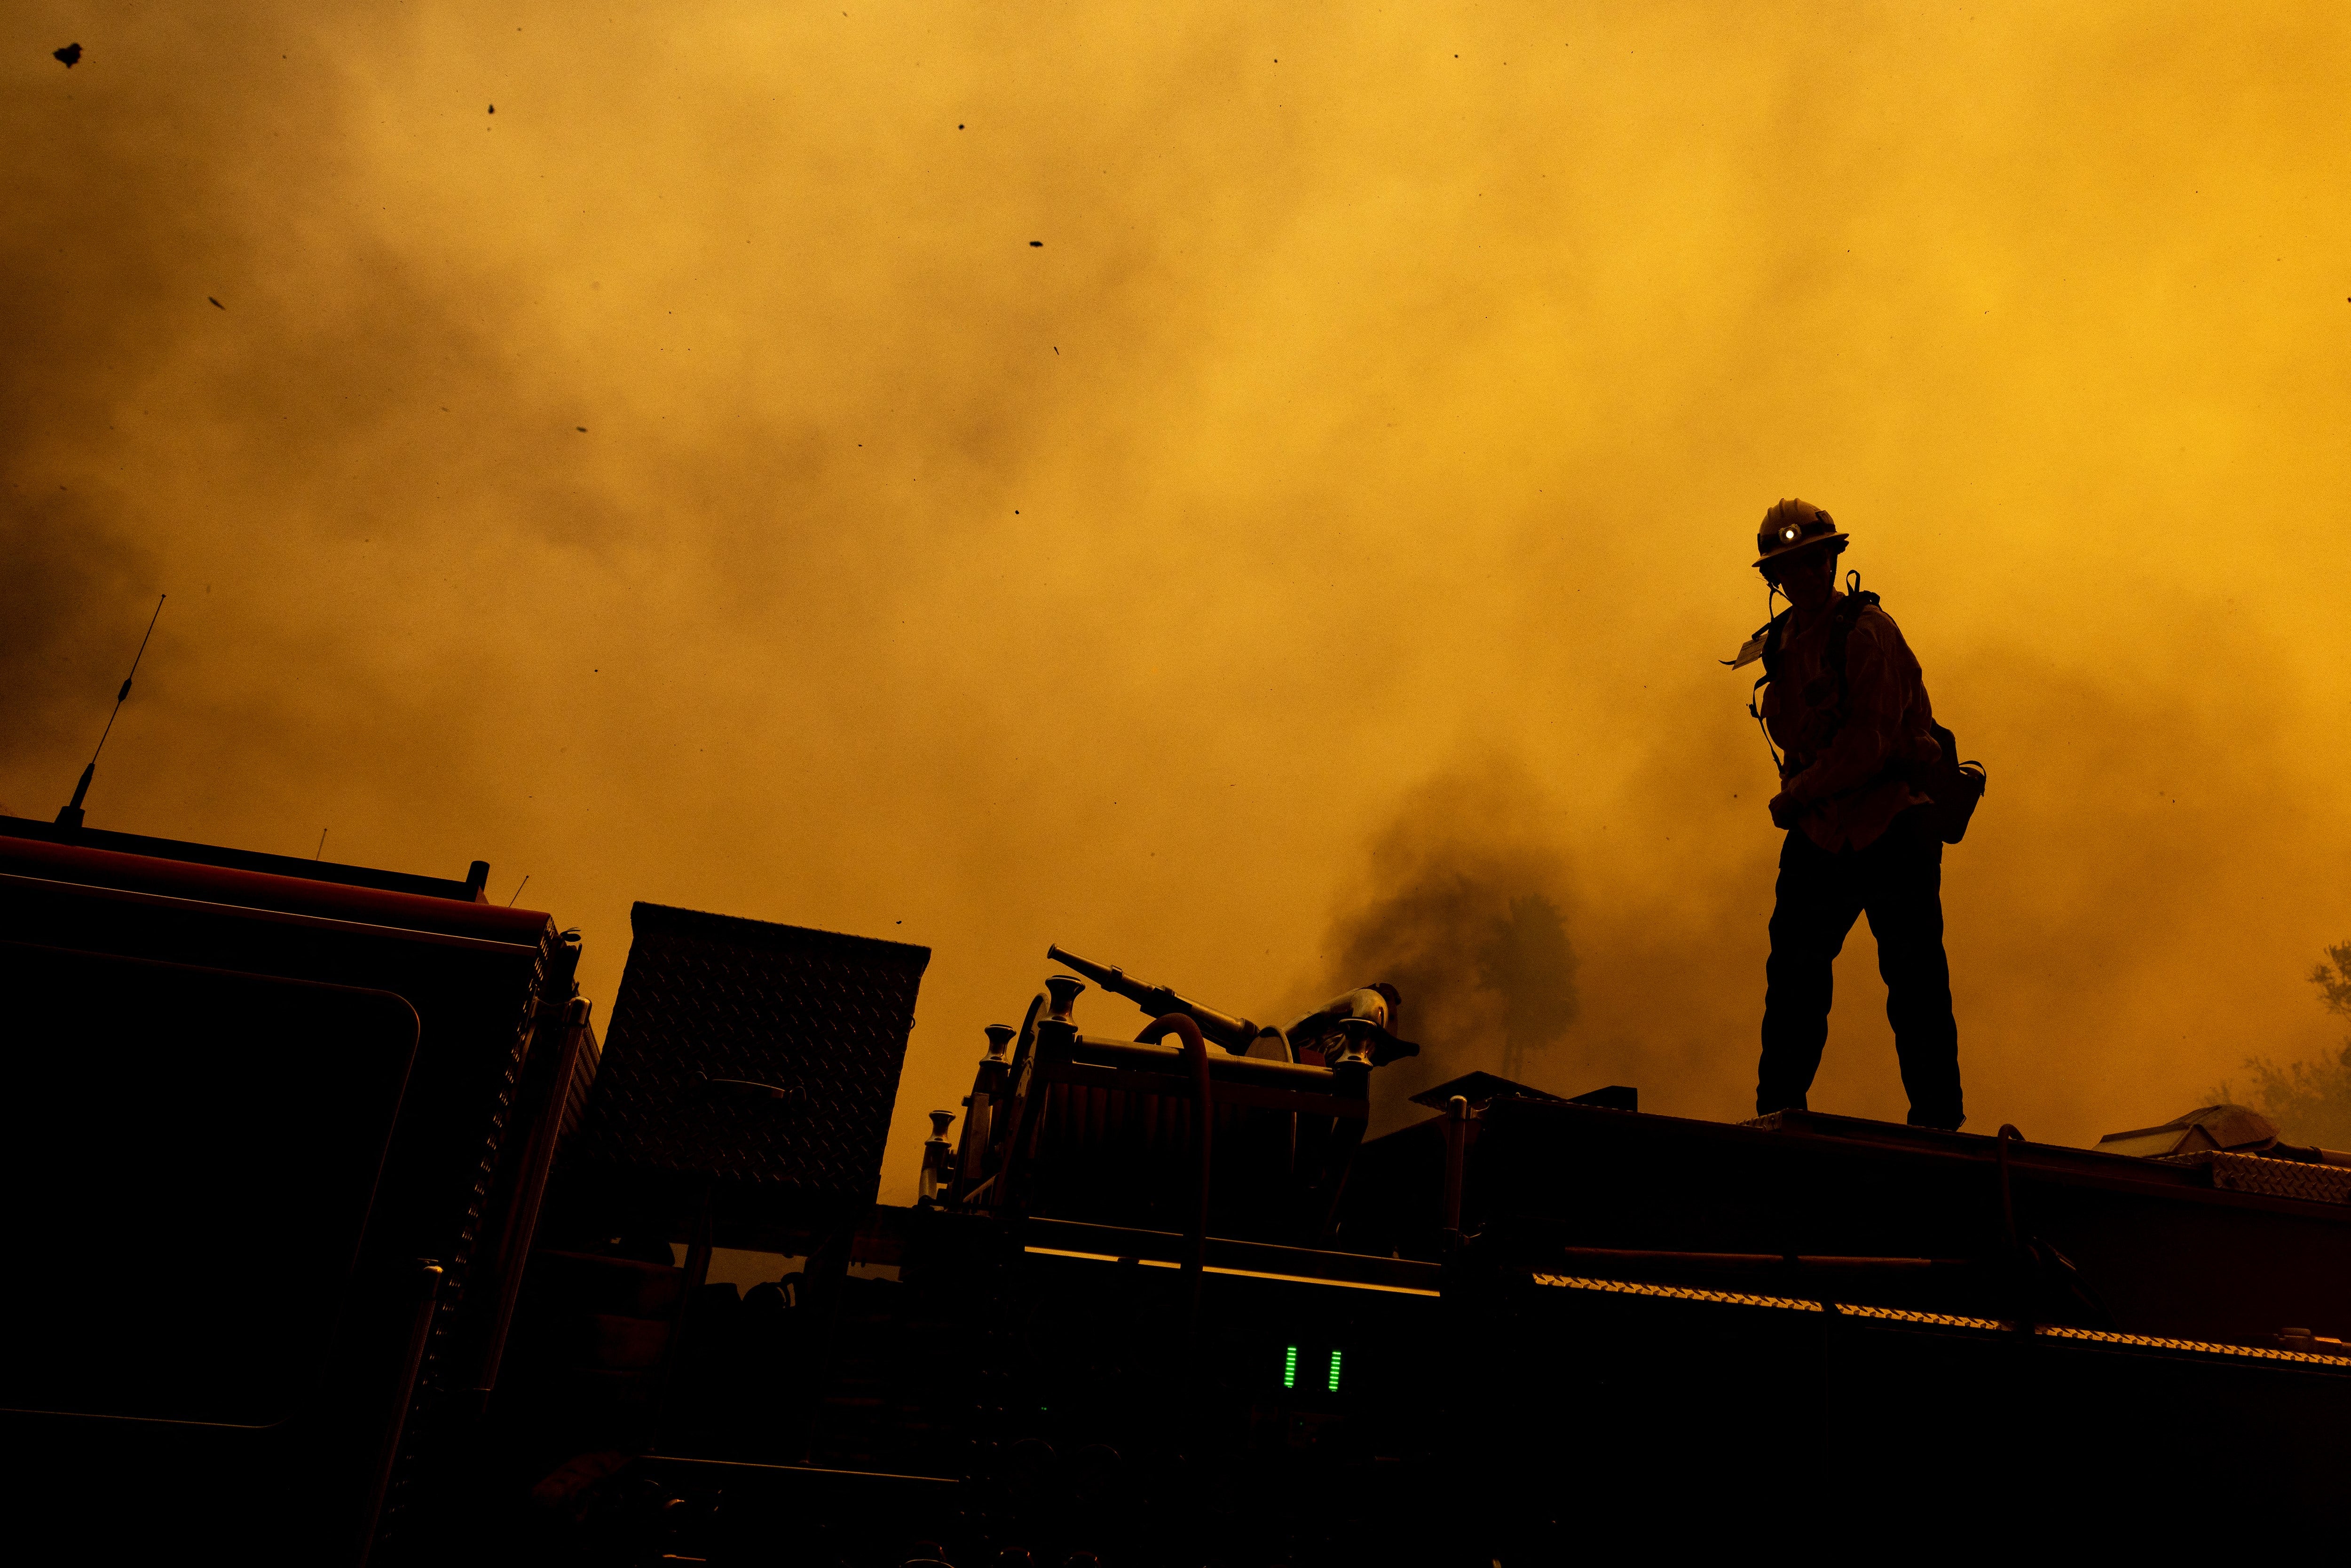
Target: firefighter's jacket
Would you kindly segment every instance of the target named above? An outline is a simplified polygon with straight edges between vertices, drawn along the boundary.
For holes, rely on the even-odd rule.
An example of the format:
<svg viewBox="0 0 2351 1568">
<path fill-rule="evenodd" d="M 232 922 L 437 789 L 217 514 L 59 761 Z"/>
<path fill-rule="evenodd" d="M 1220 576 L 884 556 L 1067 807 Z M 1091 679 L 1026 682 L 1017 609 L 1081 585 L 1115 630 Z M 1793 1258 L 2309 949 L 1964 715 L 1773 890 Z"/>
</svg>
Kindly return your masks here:
<svg viewBox="0 0 2351 1568">
<path fill-rule="evenodd" d="M 1901 811 L 1929 799 L 1909 781 L 1917 768 L 1939 757 L 1920 665 L 1891 617 L 1875 604 L 1863 610 L 1848 635 L 1842 712 L 1836 674 L 1826 665 L 1834 612 L 1845 597 L 1841 591 L 1818 613 L 1782 641 L 1779 671 L 1765 690 L 1761 713 L 1783 754 L 1782 789 L 1807 807 L 1800 825 L 1815 844 L 1830 852 L 1863 848 L 1876 840 Z"/>
</svg>

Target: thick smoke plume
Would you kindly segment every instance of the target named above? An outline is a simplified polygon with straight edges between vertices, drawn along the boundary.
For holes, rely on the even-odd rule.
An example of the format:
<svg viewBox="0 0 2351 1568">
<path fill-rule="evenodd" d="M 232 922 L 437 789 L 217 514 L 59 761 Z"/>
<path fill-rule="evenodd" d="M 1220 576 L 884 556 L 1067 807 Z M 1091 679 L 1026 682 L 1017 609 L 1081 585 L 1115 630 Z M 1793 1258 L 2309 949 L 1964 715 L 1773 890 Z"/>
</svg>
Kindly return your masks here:
<svg viewBox="0 0 2351 1568">
<path fill-rule="evenodd" d="M 1578 1016 L 1577 958 L 1567 925 L 1573 896 L 1565 855 L 1545 832 L 1540 791 L 1525 773 L 1498 760 L 1425 782 L 1370 844 L 1361 903 L 1338 919 L 1331 936 L 1343 985 L 1384 978 L 1405 997 L 1400 1031 L 1422 1043 L 1421 1056 L 1387 1070 L 1383 1098 L 1395 1101 L 1468 1071 L 1484 1070 L 1523 1082 L 1559 1076 L 1551 1056 Z"/>
<path fill-rule="evenodd" d="M 2341 87 L 2351 52 L 2341 7 L 1844 4 L 1726 14 L 1718 3 L 1334 8 L 925 5 L 246 5 L 229 25 L 201 10 L 26 3 L 0 11 L 0 803 L 45 818 L 68 795 L 157 592 L 172 595 L 88 802 L 97 824 L 350 861 L 455 874 L 474 858 L 585 932 L 590 995 L 612 997 L 637 897 L 933 946 L 884 1195 L 908 1197 L 927 1108 L 957 1104 L 988 1023 L 1019 1012 L 1053 942 L 1258 1018 L 1391 970 L 1430 1057 L 1393 1077 L 1505 1064 L 1554 1091 L 1633 1082 L 1655 1109 L 1723 1118 L 1748 1112 L 1773 852 L 1767 767 L 1725 658 L 1761 617 L 1751 529 L 1779 496 L 1827 505 L 1923 660 L 1940 715 L 1991 768 L 1992 796 L 1946 875 L 1973 1122 L 2075 1143 L 2173 1114 L 2247 1055 L 2301 1061 L 2335 1044 L 2300 976 L 2345 925 L 2351 660 L 2339 561 L 2351 461 Z M 1865 931 L 1852 941 L 1817 1105 L 1902 1114 Z M 1087 997 L 1089 1026 L 1131 1027 L 1132 1009 Z"/>
</svg>

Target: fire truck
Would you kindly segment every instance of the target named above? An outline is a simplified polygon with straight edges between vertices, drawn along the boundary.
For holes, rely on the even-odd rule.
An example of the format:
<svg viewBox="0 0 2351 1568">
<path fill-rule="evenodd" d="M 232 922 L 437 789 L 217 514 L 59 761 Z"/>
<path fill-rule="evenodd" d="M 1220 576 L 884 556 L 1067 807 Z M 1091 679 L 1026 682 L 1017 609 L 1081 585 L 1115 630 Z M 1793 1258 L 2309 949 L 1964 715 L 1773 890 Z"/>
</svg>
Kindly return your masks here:
<svg viewBox="0 0 2351 1568">
<path fill-rule="evenodd" d="M 1653 1114 L 1623 1085 L 1568 1099 L 1479 1071 L 1417 1094 L 1418 1119 L 1368 1138 L 1385 1070 L 1411 1054 L 1409 998 L 1374 980 L 1290 1021 L 1258 1022 L 1052 947 L 1040 984 L 1009 986 L 1006 1021 L 975 1020 L 971 1093 L 934 1116 L 917 1191 L 883 1194 L 881 1165 L 927 949 L 898 942 L 639 903 L 620 989 L 601 1039 L 575 982 L 581 939 L 549 915 L 487 904 L 485 865 L 445 880 L 11 818 L 0 821 L 0 954 L 11 996 L 5 1155 L 20 1219 L 0 1401 L 11 1537 L 91 1563 L 212 1555 L 241 1562 L 1140 1565 L 1535 1564 L 1601 1545 L 1740 1543 L 1798 1523 L 1924 1542 L 2028 1530 L 2109 1530 L 2227 1499 L 2281 1531 L 2331 1523 L 2351 1500 L 2351 1156 L 2290 1145 L 2252 1112 L 2217 1105 L 2084 1149 L 1796 1112 L 1736 1125 Z"/>
</svg>

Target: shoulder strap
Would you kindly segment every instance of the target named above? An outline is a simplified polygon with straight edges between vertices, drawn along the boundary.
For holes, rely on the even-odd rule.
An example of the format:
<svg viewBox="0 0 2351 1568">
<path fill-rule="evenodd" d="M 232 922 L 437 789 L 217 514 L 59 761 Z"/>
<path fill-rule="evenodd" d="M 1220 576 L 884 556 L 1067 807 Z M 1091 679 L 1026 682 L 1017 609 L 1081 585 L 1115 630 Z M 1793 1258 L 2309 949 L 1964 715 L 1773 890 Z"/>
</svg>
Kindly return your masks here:
<svg viewBox="0 0 2351 1568">
<path fill-rule="evenodd" d="M 1793 611 L 1792 606 L 1775 616 L 1757 632 L 1756 635 L 1762 637 L 1764 642 L 1761 656 L 1765 671 L 1764 676 L 1756 683 L 1759 686 L 1776 677 L 1781 661 L 1783 633 Z"/>
<path fill-rule="evenodd" d="M 1833 719 L 1820 748 L 1823 753 L 1845 723 L 1849 703 L 1847 653 L 1850 636 L 1862 614 L 1880 602 L 1878 594 L 1859 589 L 1857 573 L 1851 576 L 1845 599 L 1838 606 L 1831 623 L 1825 660 L 1836 681 L 1836 696 Z"/>
<path fill-rule="evenodd" d="M 1761 658 L 1765 673 L 1757 678 L 1750 690 L 1750 715 L 1757 721 L 1780 776 L 1785 777 L 1785 762 L 1772 739 L 1760 706 L 1763 687 L 1776 678 L 1782 659 L 1782 634 L 1793 611 L 1792 605 L 1766 623 L 1756 634 L 1765 640 Z"/>
<path fill-rule="evenodd" d="M 1847 695 L 1847 650 L 1851 633 L 1863 613 L 1880 603 L 1880 597 L 1873 591 L 1858 590 L 1857 583 L 1840 605 L 1832 622 L 1827 652 L 1827 663 L 1834 672 L 1838 685 L 1838 706 L 1842 709 Z"/>
</svg>

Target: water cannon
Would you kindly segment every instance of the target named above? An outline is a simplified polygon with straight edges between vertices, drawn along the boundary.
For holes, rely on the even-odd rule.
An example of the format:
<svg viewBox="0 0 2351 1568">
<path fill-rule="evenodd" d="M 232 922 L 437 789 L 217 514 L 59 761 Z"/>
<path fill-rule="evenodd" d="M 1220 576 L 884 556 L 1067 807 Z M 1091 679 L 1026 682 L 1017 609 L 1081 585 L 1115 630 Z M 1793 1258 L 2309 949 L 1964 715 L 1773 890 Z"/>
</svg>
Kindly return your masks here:
<svg viewBox="0 0 2351 1568">
<path fill-rule="evenodd" d="M 1206 1038 L 1234 1055 L 1245 1055 L 1265 1029 L 1248 1019 L 1238 1018 L 1189 1000 L 1166 987 L 1152 985 L 1129 977 L 1118 967 L 1100 965 L 1053 946 L 1049 946 L 1047 957 L 1081 975 L 1104 990 L 1133 1000 L 1146 1014 L 1155 1019 L 1172 1013 L 1190 1018 Z M 1054 1017 L 1066 1018 L 1068 1009 L 1056 991 Z M 1047 982 L 1049 988 L 1071 982 L 1058 976 Z"/>
</svg>

